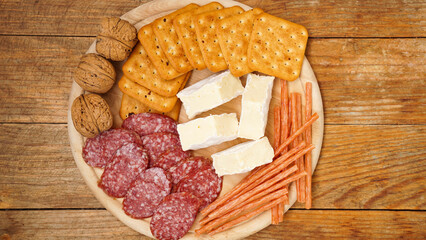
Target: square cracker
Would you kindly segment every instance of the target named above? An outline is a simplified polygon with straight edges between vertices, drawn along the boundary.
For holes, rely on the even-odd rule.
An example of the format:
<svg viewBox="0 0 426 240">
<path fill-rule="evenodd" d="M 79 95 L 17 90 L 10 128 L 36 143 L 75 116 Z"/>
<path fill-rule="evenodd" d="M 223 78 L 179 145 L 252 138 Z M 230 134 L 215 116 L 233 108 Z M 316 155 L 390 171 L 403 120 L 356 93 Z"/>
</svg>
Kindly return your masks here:
<svg viewBox="0 0 426 240">
<path fill-rule="evenodd" d="M 189 4 L 189 5 L 163 17 L 156 19 L 152 24 L 153 30 L 155 34 L 159 41 L 160 45 L 164 52 L 171 65 L 179 72 L 185 73 L 193 69 L 192 66 L 185 55 L 181 42 L 178 37 L 173 24 L 173 19 L 178 15 L 198 8 L 198 4 Z"/>
<path fill-rule="evenodd" d="M 253 26 L 253 22 L 256 16 L 264 11 L 258 8 L 255 8 L 240 14 L 223 19 L 219 21 L 216 28 L 216 32 L 219 43 L 221 49 L 229 69 L 235 77 L 239 77 L 253 71 L 248 66 L 247 50 Z"/>
<path fill-rule="evenodd" d="M 206 67 L 201 51 L 198 45 L 197 38 L 195 30 L 195 26 L 193 22 L 193 16 L 199 14 L 211 11 L 222 9 L 224 7 L 219 3 L 213 2 L 193 10 L 179 15 L 173 20 L 173 24 L 180 41 L 187 57 L 190 63 L 195 69 L 200 70 L 205 69 Z"/>
<path fill-rule="evenodd" d="M 185 74 L 171 80 L 166 80 L 160 77 L 155 67 L 152 63 L 147 54 L 143 46 L 139 43 L 138 43 L 130 56 L 124 64 L 122 68 L 124 75 L 135 82 L 147 88 L 160 95 L 167 97 L 175 96 L 184 82 L 186 76 Z"/>
<path fill-rule="evenodd" d="M 158 72 L 161 77 L 166 80 L 170 80 L 175 78 L 183 74 L 172 67 L 164 52 L 161 48 L 158 40 L 153 31 L 152 25 L 148 24 L 141 28 L 138 33 L 138 38 L 140 42 L 144 48 L 149 57 L 151 61 L 154 65 Z"/>
<path fill-rule="evenodd" d="M 118 83 L 119 88 L 123 93 L 128 95 L 136 99 L 148 107 L 160 112 L 167 112 L 171 111 L 178 100 L 176 96 L 170 97 L 165 97 L 160 95 L 136 83 L 124 76 L 123 76 Z"/>
<path fill-rule="evenodd" d="M 213 72 L 217 72 L 222 70 L 227 69 L 227 65 L 217 39 L 216 32 L 217 22 L 222 19 L 239 14 L 243 13 L 244 11 L 241 7 L 237 6 L 233 6 L 235 7 L 225 8 L 220 10 L 212 11 L 200 14 L 195 17 L 195 27 L 198 43 L 202 53 L 204 61 L 208 69 Z"/>
<path fill-rule="evenodd" d="M 305 27 L 271 15 L 266 13 L 262 13 L 256 17 L 248 49 L 249 67 L 253 70 L 257 71 L 289 81 L 296 80 L 300 74 L 308 37 L 308 33 Z"/>
<path fill-rule="evenodd" d="M 147 112 L 157 113 L 165 115 L 170 117 L 177 121 L 178 120 L 181 108 L 181 101 L 180 103 L 179 99 L 173 108 L 170 112 L 160 112 L 148 107 L 134 98 L 133 98 L 126 94 L 123 94 L 121 103 L 120 112 L 120 117 L 124 120 L 128 117 L 134 114 L 137 114 Z"/>
</svg>

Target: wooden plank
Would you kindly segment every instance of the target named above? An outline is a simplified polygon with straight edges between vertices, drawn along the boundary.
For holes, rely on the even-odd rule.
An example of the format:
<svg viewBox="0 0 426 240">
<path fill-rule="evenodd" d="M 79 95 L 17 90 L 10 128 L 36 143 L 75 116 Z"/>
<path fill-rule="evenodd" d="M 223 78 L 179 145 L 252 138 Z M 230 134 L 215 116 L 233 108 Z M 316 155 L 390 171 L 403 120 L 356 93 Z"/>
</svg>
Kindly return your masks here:
<svg viewBox="0 0 426 240">
<path fill-rule="evenodd" d="M 84 182 L 76 165 L 73 159 L 69 144 L 66 125 L 50 124 L 33 125 L 25 124 L 0 124 L 0 174 L 0 209 L 21 208 L 96 208 L 103 207 L 95 198 Z"/>
<path fill-rule="evenodd" d="M 426 64 L 426 39 L 311 39 L 308 45 L 307 56 L 317 77 L 323 98 L 326 124 L 426 124 Z"/>
<path fill-rule="evenodd" d="M 345 209 L 426 209 L 426 202 L 424 198 L 426 182 L 424 174 L 426 170 L 426 125 L 406 126 L 387 126 L 327 125 L 325 129 L 325 136 L 319 164 L 313 178 L 313 208 Z M 0 124 L 0 177 L 0 209 L 36 208 L 102 208 L 85 184 L 73 160 L 70 150 L 66 128 L 64 124 Z M 302 204 L 294 206 L 303 208 Z"/>
<path fill-rule="evenodd" d="M 426 9 L 424 1 L 419 0 L 397 1 L 388 1 L 382 0 L 378 1 L 360 2 L 355 0 L 345 1 L 335 1 L 331 0 L 323 1 L 274 1 L 242 0 L 241 2 L 253 7 L 259 7 L 272 14 L 306 26 L 311 37 L 426 37 L 425 15 Z M 28 1 L 10 0 L 2 3 L 0 11 L 0 18 L 4 24 L 0 25 L 0 34 L 44 35 L 95 36 L 99 31 L 99 25 L 101 17 L 119 16 L 147 1 L 138 1 L 134 0 L 89 1 L 79 0 L 75 1 L 59 0 L 34 0 Z"/>
<path fill-rule="evenodd" d="M 355 239 L 395 239 L 399 238 L 408 239 L 424 239 L 426 235 L 424 227 L 426 216 L 423 212 L 399 211 L 370 211 L 312 210 L 308 211 L 298 210 L 291 210 L 284 216 L 284 222 L 279 225 L 270 226 L 246 239 Z M 129 239 L 151 239 L 141 235 L 127 227 L 105 210 L 65 210 L 49 211 L 33 210 L 29 211 L 0 211 L 0 235 L 8 235 L 13 239 L 108 239 L 112 238 Z"/>
<path fill-rule="evenodd" d="M 325 124 L 426 124 L 426 87 L 426 65 L 426 39 L 309 39 L 307 56 L 315 72 L 321 88 L 325 112 Z M 0 100 L 0 122 L 25 122 L 66 123 L 66 116 L 68 96 L 73 79 L 72 73 L 77 65 L 80 57 L 86 50 L 93 39 L 89 38 L 55 37 L 22 37 L 0 36 L 0 65 L 4 66 L 0 70 L 0 92 L 3 96 Z"/>
<path fill-rule="evenodd" d="M 0 92 L 2 96 L 0 99 L 0 122 L 44 122 L 53 123 L 66 122 L 67 108 L 68 97 L 73 79 L 73 72 L 78 63 L 81 55 L 87 50 L 94 38 L 84 38 L 40 37 L 4 37 L 0 38 L 0 67 Z"/>
</svg>

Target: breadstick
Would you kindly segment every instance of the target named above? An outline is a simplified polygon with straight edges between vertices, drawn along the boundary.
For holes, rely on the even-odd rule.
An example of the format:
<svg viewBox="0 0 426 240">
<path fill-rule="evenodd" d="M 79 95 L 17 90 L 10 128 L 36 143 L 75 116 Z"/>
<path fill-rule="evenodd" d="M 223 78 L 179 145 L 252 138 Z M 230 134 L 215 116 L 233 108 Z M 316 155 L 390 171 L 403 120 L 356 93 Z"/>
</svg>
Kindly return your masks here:
<svg viewBox="0 0 426 240">
<path fill-rule="evenodd" d="M 311 152 L 308 152 L 305 156 L 305 162 L 307 175 L 306 178 L 306 202 L 305 207 L 306 209 L 310 209 L 312 205 L 312 188 L 311 190 L 312 182 L 312 165 Z M 309 121 L 308 120 L 311 115 L 312 111 L 312 83 L 307 81 L 306 86 L 306 95 L 305 116 L 305 121 Z M 311 144 L 312 142 L 312 133 L 311 126 L 306 129 L 305 134 L 305 140 L 307 144 Z"/>
<path fill-rule="evenodd" d="M 301 96 L 300 94 L 296 94 L 296 118 L 297 128 L 300 128 L 302 124 L 302 109 Z M 305 201 L 305 178 L 302 178 L 298 180 L 299 185 L 298 200 L 298 201 L 304 203 Z M 303 156 L 297 160 L 299 170 L 297 171 L 301 172 L 305 171 L 304 158 Z M 303 134 L 302 134 L 298 136 L 298 142 L 303 141 Z"/>
<path fill-rule="evenodd" d="M 225 224 L 209 233 L 209 235 L 212 235 L 223 231 L 237 224 L 247 220 L 254 216 L 255 216 L 266 210 L 268 210 L 274 206 L 284 201 L 284 199 L 283 198 L 279 198 L 275 200 L 247 214 L 237 218 Z M 306 172 L 294 175 L 286 180 L 284 185 L 294 181 L 302 177 L 306 176 Z"/>
<path fill-rule="evenodd" d="M 200 212 L 202 215 L 206 216 L 216 208 L 226 202 L 238 195 L 241 191 L 245 190 L 247 186 L 254 182 L 261 177 L 264 173 L 269 171 L 275 168 L 285 160 L 293 155 L 296 151 L 296 150 L 287 153 L 275 160 L 271 163 L 257 168 L 250 175 L 246 177 L 236 186 L 230 191 L 224 195 L 218 198 L 212 203 L 205 208 Z M 302 149 L 305 145 L 300 145 Z"/>
<path fill-rule="evenodd" d="M 194 231 L 198 234 L 201 234 L 211 230 L 212 229 L 220 225 L 225 223 L 242 212 L 249 209 L 260 206 L 261 205 L 277 198 L 281 197 L 287 193 L 287 190 L 283 189 L 278 189 L 280 190 L 266 194 L 260 193 L 261 196 L 257 197 L 254 197 L 245 202 L 244 203 L 240 208 L 236 208 L 236 209 L 220 217 L 215 219 L 202 227 Z M 261 197 L 262 197 L 260 200 L 256 200 L 260 198 Z"/>
<path fill-rule="evenodd" d="M 305 131 L 308 127 L 312 125 L 313 122 L 319 118 L 318 114 L 316 113 L 315 112 L 306 123 L 288 138 L 287 138 L 285 142 L 281 144 L 277 150 L 275 151 L 274 158 L 275 158 L 281 154 L 285 148 L 290 143 L 298 136 Z"/>
<path fill-rule="evenodd" d="M 280 129 L 281 125 L 280 120 L 280 107 L 278 106 L 274 108 L 274 149 L 276 149 L 279 147 L 280 143 L 280 136 L 281 132 Z"/>
</svg>

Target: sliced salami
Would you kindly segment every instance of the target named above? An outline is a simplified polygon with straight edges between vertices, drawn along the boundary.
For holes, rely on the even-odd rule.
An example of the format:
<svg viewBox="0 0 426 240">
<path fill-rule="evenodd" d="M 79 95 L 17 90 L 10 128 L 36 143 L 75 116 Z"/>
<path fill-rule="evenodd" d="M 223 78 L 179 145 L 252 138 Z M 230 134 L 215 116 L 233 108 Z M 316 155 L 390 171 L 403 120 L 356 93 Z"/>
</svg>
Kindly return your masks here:
<svg viewBox="0 0 426 240">
<path fill-rule="evenodd" d="M 159 168 L 151 168 L 140 174 L 138 178 L 134 181 L 127 193 L 123 202 L 123 209 L 127 215 L 137 219 L 141 219 L 152 216 L 154 212 L 157 207 L 166 196 L 170 193 L 172 185 L 170 180 L 167 174 L 163 169 Z"/>
<path fill-rule="evenodd" d="M 190 229 L 196 217 L 200 204 L 200 199 L 189 193 L 182 192 L 180 193 L 173 193 L 166 197 L 156 210 L 150 222 L 150 229 L 155 238 L 162 240 L 176 240 L 182 238 Z"/>
<path fill-rule="evenodd" d="M 158 161 L 152 166 L 155 167 L 159 167 L 167 171 L 168 170 L 179 162 L 188 158 L 192 155 L 189 151 L 184 151 L 179 147 L 175 147 L 175 148 L 167 150 L 159 156 Z"/>
<path fill-rule="evenodd" d="M 223 178 L 218 176 L 212 169 L 208 169 L 200 171 L 189 177 L 182 179 L 178 184 L 176 188 L 176 192 L 186 192 L 191 193 L 197 197 L 202 201 L 200 209 L 204 208 L 215 200 L 219 195 L 222 188 Z"/>
<path fill-rule="evenodd" d="M 177 123 L 172 118 L 160 114 L 150 113 L 141 113 L 130 116 L 122 122 L 122 128 L 132 130 L 136 132 L 141 136 L 148 135 L 154 133 L 170 133 L 177 134 Z"/>
<path fill-rule="evenodd" d="M 94 138 L 90 138 L 86 140 L 85 146 L 83 148 L 83 158 L 90 166 L 95 167 L 104 168 L 110 160 L 115 152 L 123 145 L 127 143 L 135 143 L 141 145 L 143 144 L 138 134 L 132 131 L 125 129 L 110 129 L 110 130 L 103 132 Z"/>
<path fill-rule="evenodd" d="M 98 186 L 104 190 L 107 194 L 113 197 L 119 198 L 125 196 L 131 184 L 138 176 L 142 172 L 147 168 L 149 160 L 148 154 L 146 150 L 142 148 L 142 146 L 135 143 L 128 143 L 117 150 L 113 156 L 111 161 L 107 165 L 102 175 Z"/>
<path fill-rule="evenodd" d="M 160 155 L 166 151 L 177 147 L 181 148 L 180 140 L 178 135 L 170 133 L 155 133 L 141 137 L 142 141 L 143 147 L 147 149 L 150 157 L 150 161 L 149 166 L 151 167 L 155 165 Z"/>
<path fill-rule="evenodd" d="M 170 168 L 169 171 L 172 181 L 174 185 L 178 184 L 181 180 L 198 172 L 199 171 L 207 169 L 213 169 L 213 167 L 211 161 L 203 157 L 192 157 L 180 162 L 176 165 Z"/>
</svg>

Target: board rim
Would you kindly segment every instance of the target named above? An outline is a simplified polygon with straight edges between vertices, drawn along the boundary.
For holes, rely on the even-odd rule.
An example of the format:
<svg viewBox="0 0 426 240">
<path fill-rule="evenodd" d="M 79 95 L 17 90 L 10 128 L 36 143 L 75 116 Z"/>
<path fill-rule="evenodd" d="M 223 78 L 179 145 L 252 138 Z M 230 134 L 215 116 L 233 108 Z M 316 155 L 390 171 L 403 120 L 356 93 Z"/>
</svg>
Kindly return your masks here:
<svg viewBox="0 0 426 240">
<path fill-rule="evenodd" d="M 98 177 L 95 169 L 86 164 L 82 157 L 83 137 L 78 133 L 74 127 L 71 115 L 71 107 L 73 100 L 85 91 L 73 80 L 68 103 L 68 119 L 67 123 L 71 149 L 76 164 L 84 180 L 99 202 L 112 214 L 127 226 L 144 235 L 153 238 L 149 226 L 149 220 L 139 220 L 131 218 L 125 214 L 121 207 L 121 202 L 107 195 L 98 187 L 97 183 Z M 312 83 L 313 97 L 316 101 L 317 107 L 316 111 L 319 115 L 318 121 L 314 123 L 316 142 L 314 141 L 316 148 L 312 153 L 312 171 L 314 172 L 318 161 L 322 145 L 324 126 L 324 117 L 321 93 L 314 73 L 306 57 L 305 58 L 303 64 L 300 78 L 293 82 L 299 81 L 304 91 L 303 85 L 308 81 Z M 240 239 L 251 235 L 263 229 L 271 224 L 270 218 L 270 211 L 266 211 L 252 219 L 233 228 L 218 234 L 212 236 L 204 235 L 197 236 L 193 233 L 188 233 L 181 239 Z M 178 1 L 172 5 L 168 4 L 172 1 L 157 0 L 139 6 L 121 16 L 122 19 L 126 20 L 135 25 L 140 22 L 154 15 L 163 13 L 177 9 L 191 3 L 196 3 L 200 5 L 206 4 L 206 1 L 196 0 L 190 0 Z M 218 0 L 218 2 L 227 7 L 236 5 L 241 6 L 245 11 L 252 8 L 248 6 L 238 2 L 227 0 Z M 290 204 L 285 206 L 285 212 L 293 205 L 296 200 L 295 193 L 295 187 L 293 183 L 290 188 Z M 146 13 L 145 9 L 156 11 L 156 13 Z M 88 51 L 93 50 L 95 42 L 94 41 Z"/>
</svg>

